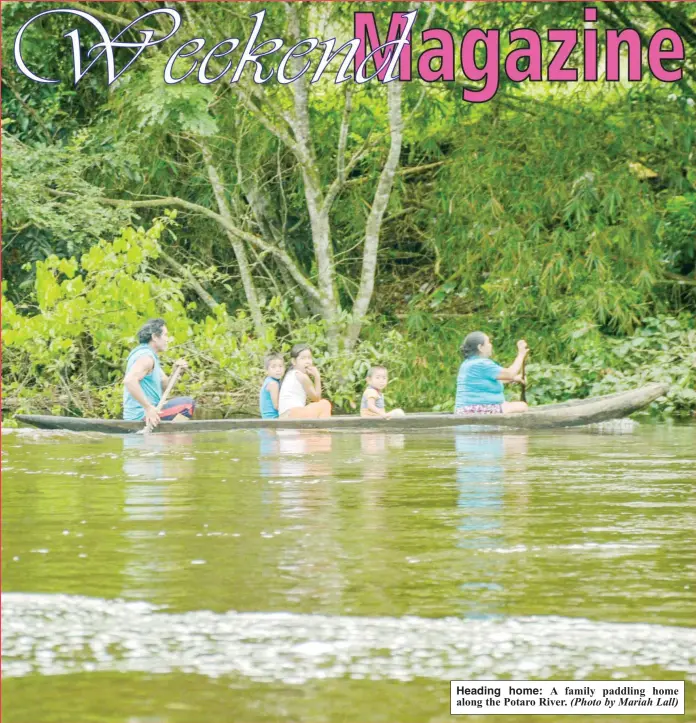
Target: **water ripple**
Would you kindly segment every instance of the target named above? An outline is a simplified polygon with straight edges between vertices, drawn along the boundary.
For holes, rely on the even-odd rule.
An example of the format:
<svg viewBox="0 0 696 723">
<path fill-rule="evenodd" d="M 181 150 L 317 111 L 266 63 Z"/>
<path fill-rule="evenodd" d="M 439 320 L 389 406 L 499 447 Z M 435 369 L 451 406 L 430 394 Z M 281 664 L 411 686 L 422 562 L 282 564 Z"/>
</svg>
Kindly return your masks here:
<svg viewBox="0 0 696 723">
<path fill-rule="evenodd" d="M 169 673 L 176 671 L 212 677 L 239 675 L 258 681 L 300 684 L 315 679 L 346 677 L 377 680 L 518 678 L 525 679 L 564 675 L 578 680 L 612 671 L 615 678 L 638 676 L 640 671 L 655 667 L 696 680 L 696 629 L 644 624 L 625 624 L 551 616 L 474 619 L 405 617 L 393 618 L 310 615 L 287 613 L 251 613 L 198 611 L 171 613 L 148 603 L 61 595 L 9 593 L 2 596 L 2 648 L 4 677 L 20 677 L 33 674 L 53 675 L 98 671 Z"/>
</svg>

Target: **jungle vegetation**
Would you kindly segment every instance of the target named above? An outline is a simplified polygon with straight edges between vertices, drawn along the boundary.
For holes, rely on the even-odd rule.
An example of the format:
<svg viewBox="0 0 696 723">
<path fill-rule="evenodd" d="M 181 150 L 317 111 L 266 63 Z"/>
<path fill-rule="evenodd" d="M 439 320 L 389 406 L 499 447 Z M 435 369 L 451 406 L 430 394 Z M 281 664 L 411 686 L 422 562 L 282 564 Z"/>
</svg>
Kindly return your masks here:
<svg viewBox="0 0 696 723">
<path fill-rule="evenodd" d="M 529 400 L 536 403 L 619 390 L 653 380 L 668 380 L 671 392 L 657 407 L 670 414 L 687 414 L 696 408 L 696 136 L 696 6 L 679 3 L 598 3 L 598 29 L 634 29 L 645 39 L 664 26 L 677 30 L 685 43 L 684 76 L 678 83 L 662 83 L 647 75 L 639 83 L 514 83 L 506 80 L 487 104 L 462 101 L 463 76 L 451 83 L 334 84 L 331 79 L 255 85 L 248 72 L 238 84 L 163 83 L 163 65 L 185 38 L 208 38 L 207 48 L 227 37 L 248 38 L 255 12 L 265 8 L 264 38 L 351 38 L 353 11 L 369 8 L 385 30 L 390 13 L 410 9 L 406 4 L 180 3 L 185 28 L 176 38 L 148 51 L 109 88 L 100 62 L 76 85 L 66 32 L 77 25 L 74 16 L 48 15 L 24 34 L 24 56 L 38 75 L 61 78 L 58 84 L 36 84 L 20 73 L 13 59 L 13 41 L 20 26 L 51 3 L 3 3 L 2 135 L 3 227 L 3 386 L 5 411 L 62 412 L 90 416 L 119 415 L 123 363 L 140 322 L 163 315 L 177 341 L 169 356 L 190 359 L 189 391 L 225 414 L 255 412 L 264 354 L 302 340 L 313 344 L 331 401 L 348 412 L 359 400 L 368 366 L 379 361 L 390 368 L 389 405 L 413 409 L 448 409 L 452 403 L 461 337 L 479 327 L 491 334 L 501 363 L 514 356 L 514 340 L 525 337 L 531 347 Z M 415 30 L 441 26 L 460 39 L 469 28 L 534 28 L 544 37 L 548 28 L 583 28 L 581 7 L 573 3 L 422 3 Z M 98 18 L 114 35 L 158 3 L 70 3 Z M 161 18 L 152 16 L 152 31 L 165 33 Z M 97 34 L 81 24 L 82 37 L 98 42 Z M 121 48 L 115 58 L 122 64 L 130 51 Z"/>
</svg>

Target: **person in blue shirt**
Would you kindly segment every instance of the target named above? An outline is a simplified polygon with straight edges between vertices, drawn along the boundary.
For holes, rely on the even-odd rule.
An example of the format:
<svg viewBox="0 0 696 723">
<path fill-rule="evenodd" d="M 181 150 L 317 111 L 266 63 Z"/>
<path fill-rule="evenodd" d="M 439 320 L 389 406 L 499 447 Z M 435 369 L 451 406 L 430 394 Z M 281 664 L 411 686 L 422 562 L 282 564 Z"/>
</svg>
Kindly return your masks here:
<svg viewBox="0 0 696 723">
<path fill-rule="evenodd" d="M 503 382 L 524 382 L 520 374 L 529 350 L 525 340 L 517 341 L 518 354 L 513 363 L 507 368 L 503 368 L 492 360 L 493 346 L 489 337 L 483 332 L 477 331 L 469 334 L 459 348 L 464 360 L 458 372 L 455 408 L 456 415 L 476 414 L 507 414 L 527 411 L 528 405 L 522 401 L 506 402 L 504 397 Z"/>
<path fill-rule="evenodd" d="M 264 364 L 267 375 L 261 387 L 259 401 L 261 418 L 266 419 L 277 419 L 279 416 L 278 407 L 280 386 L 285 370 L 284 360 L 282 355 L 278 353 L 271 353 L 265 357 Z"/>
<path fill-rule="evenodd" d="M 191 397 L 180 397 L 170 400 L 158 412 L 157 407 L 170 378 L 163 372 L 158 355 L 167 350 L 170 340 L 164 319 L 150 319 L 138 332 L 139 345 L 130 352 L 127 360 L 123 394 L 123 419 L 131 421 L 146 421 L 151 427 L 156 427 L 161 420 L 172 420 L 179 415 L 190 419 L 194 414 L 195 402 Z M 187 361 L 181 359 L 175 363 L 184 368 L 188 367 Z"/>
</svg>

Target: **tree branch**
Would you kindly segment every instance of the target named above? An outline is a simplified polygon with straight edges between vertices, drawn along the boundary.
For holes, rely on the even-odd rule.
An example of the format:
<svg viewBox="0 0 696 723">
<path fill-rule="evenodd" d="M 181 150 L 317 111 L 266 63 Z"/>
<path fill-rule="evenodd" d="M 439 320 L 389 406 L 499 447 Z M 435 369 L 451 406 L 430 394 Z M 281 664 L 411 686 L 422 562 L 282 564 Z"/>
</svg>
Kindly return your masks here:
<svg viewBox="0 0 696 723">
<path fill-rule="evenodd" d="M 201 142 L 200 146 L 207 169 L 210 182 L 220 214 L 226 222 L 226 230 L 237 261 L 244 290 L 256 330 L 259 335 L 263 332 L 265 327 L 258 299 L 245 248 L 238 236 L 230 230 L 233 226 L 231 213 L 225 195 L 223 182 L 213 161 L 212 155 L 207 145 Z"/>
<path fill-rule="evenodd" d="M 325 194 L 324 201 L 322 207 L 322 212 L 328 214 L 340 192 L 347 183 L 347 176 L 357 164 L 379 140 L 379 138 L 370 140 L 369 133 L 362 145 L 352 156 L 342 170 L 343 172 L 337 176 Z"/>
<path fill-rule="evenodd" d="M 178 207 L 210 218 L 237 237 L 272 255 L 287 268 L 291 276 L 301 287 L 309 297 L 318 302 L 320 298 L 317 290 L 305 276 L 289 255 L 283 250 L 266 242 L 254 234 L 244 231 L 233 224 L 230 219 L 225 219 L 221 214 L 198 204 L 187 201 L 178 197 L 170 196 L 135 201 L 102 197 L 95 197 L 94 200 L 111 206 L 141 208 L 168 207 Z M 77 194 L 46 189 L 51 195 L 66 197 L 78 198 Z"/>
<path fill-rule="evenodd" d="M 12 72 L 6 68 L 7 72 L 4 79 L 4 83 L 11 91 L 24 110 L 34 119 L 41 130 L 46 140 L 51 140 L 52 136 L 48 128 L 43 121 L 39 113 L 25 102 L 16 88 Z"/>
<path fill-rule="evenodd" d="M 683 275 L 670 272 L 664 272 L 665 278 L 673 282 L 677 283 L 681 285 L 696 286 L 696 278 L 687 277 Z"/>
<path fill-rule="evenodd" d="M 129 19 L 109 13 L 98 8 L 84 5 L 80 3 L 73 3 L 72 7 L 82 10 L 98 18 L 121 25 L 123 27 L 127 27 L 138 18 Z M 141 30 L 145 31 L 150 30 L 154 35 L 155 31 L 149 28 L 143 27 L 132 31 L 137 32 Z"/>
<path fill-rule="evenodd" d="M 291 137 L 289 133 L 279 126 L 256 105 L 248 91 L 238 87 L 237 93 L 247 108 L 261 123 L 269 132 L 284 142 L 298 157 L 302 155 L 302 151 L 299 145 L 295 139 Z"/>
<path fill-rule="evenodd" d="M 208 293 L 190 270 L 185 266 L 181 264 L 163 250 L 161 246 L 159 248 L 159 256 L 178 274 L 182 277 L 185 281 L 196 293 L 203 302 L 213 311 L 219 305 L 217 301 Z"/>
<path fill-rule="evenodd" d="M 401 83 L 397 81 L 389 84 L 387 88 L 391 137 L 391 143 L 387 159 L 382 169 L 366 226 L 362 269 L 359 289 L 353 309 L 352 316 L 346 339 L 346 347 L 349 351 L 357 340 L 373 294 L 376 271 L 380 229 L 389 200 L 400 157 L 403 135 L 403 121 L 401 103 Z"/>
<path fill-rule="evenodd" d="M 681 35 L 691 47 L 696 48 L 696 33 L 690 26 L 687 19 L 681 11 L 675 8 L 668 6 L 662 6 L 659 2 L 660 7 L 654 7 L 652 2 L 646 2 L 642 4 L 647 7 L 660 18 L 667 23 Z"/>
<path fill-rule="evenodd" d="M 350 84 L 347 83 L 344 104 L 344 110 L 339 135 L 339 139 L 337 153 L 337 178 L 344 184 L 346 175 L 345 166 L 345 155 L 347 144 L 348 133 L 350 122 L 350 117 L 352 110 L 352 89 Z"/>
<path fill-rule="evenodd" d="M 312 138 L 309 111 L 309 97 L 306 73 L 292 83 L 295 118 L 286 117 L 286 121 L 290 124 L 294 131 L 299 145 L 302 149 L 303 153 L 306 158 L 305 162 L 311 169 L 313 176 L 318 179 L 318 173 L 316 167 L 316 154 Z M 300 21 L 294 3 L 286 3 L 285 6 L 288 17 L 288 25 L 291 36 L 296 43 L 301 41 Z M 295 70 L 299 71 L 299 61 L 294 61 Z"/>
</svg>

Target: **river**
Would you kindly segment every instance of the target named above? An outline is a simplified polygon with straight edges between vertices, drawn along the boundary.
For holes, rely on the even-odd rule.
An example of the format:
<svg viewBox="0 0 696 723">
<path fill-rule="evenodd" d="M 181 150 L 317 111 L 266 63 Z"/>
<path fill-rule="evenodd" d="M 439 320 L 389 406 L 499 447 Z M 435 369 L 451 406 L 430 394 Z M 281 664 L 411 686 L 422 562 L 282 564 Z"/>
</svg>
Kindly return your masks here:
<svg viewBox="0 0 696 723">
<path fill-rule="evenodd" d="M 660 720 L 695 721 L 696 643 L 696 425 L 620 423 L 600 429 L 519 434 L 445 430 L 404 434 L 376 432 L 243 432 L 115 437 L 19 429 L 2 431 L 3 722 L 87 721 L 142 723 L 306 721 L 449 721 L 449 680 L 544 679 L 686 680 L 686 716 L 662 716 Z M 561 717 L 528 715 L 503 718 L 531 723 Z M 635 714 L 622 721 L 655 720 Z M 467 717 L 494 723 L 497 717 Z"/>
</svg>

